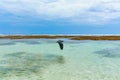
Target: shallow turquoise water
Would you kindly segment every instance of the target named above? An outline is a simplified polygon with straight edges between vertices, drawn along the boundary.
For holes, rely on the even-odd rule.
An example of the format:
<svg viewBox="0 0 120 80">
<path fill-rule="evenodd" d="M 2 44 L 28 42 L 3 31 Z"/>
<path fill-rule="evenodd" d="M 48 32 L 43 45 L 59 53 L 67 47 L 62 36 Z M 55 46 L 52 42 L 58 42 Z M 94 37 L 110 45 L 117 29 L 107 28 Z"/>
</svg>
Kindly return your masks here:
<svg viewBox="0 0 120 80">
<path fill-rule="evenodd" d="M 25 39 L 17 40 L 1 39 L 0 42 L 0 80 L 119 80 L 120 78 L 120 41 L 91 41 L 87 40 L 79 41 L 74 41 L 66 39 L 62 39 L 64 40 L 64 46 L 65 44 L 64 50 L 60 50 L 58 44 L 56 43 L 57 39 Z"/>
</svg>

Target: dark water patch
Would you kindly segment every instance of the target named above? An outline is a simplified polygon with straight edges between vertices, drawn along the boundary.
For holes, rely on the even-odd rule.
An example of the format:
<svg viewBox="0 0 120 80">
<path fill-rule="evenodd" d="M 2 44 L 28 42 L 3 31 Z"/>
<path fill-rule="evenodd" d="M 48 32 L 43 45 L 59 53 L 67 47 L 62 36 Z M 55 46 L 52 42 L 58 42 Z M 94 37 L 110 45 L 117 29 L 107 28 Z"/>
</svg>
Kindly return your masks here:
<svg viewBox="0 0 120 80">
<path fill-rule="evenodd" d="M 42 44 L 40 42 L 34 41 L 31 41 L 27 42 L 24 43 L 32 45 L 35 44 Z"/>
<path fill-rule="evenodd" d="M 5 42 L 7 43 L 3 42 L 5 43 L 0 43 L 0 46 L 11 45 L 15 45 L 15 43 L 13 42 Z"/>
<path fill-rule="evenodd" d="M 76 44 L 83 43 L 87 43 L 91 41 L 92 40 L 67 40 L 66 43 Z"/>
<path fill-rule="evenodd" d="M 22 43 L 31 45 L 38 44 L 42 44 L 37 40 L 33 40 L 29 39 L 31 40 L 27 39 L 23 39 L 21 40 L 14 40 L 14 42 L 18 43 Z"/>
<path fill-rule="evenodd" d="M 10 45 L 14 45 L 17 44 L 12 41 L 13 40 L 7 39 L 1 39 L 0 42 L 0 46 L 5 46 Z"/>
<path fill-rule="evenodd" d="M 64 57 L 62 56 L 54 55 L 50 54 L 52 55 L 48 55 L 44 56 L 47 57 L 45 58 L 52 61 L 56 61 L 58 63 L 65 63 Z"/>
<path fill-rule="evenodd" d="M 97 54 L 101 55 L 103 57 L 115 58 L 120 57 L 120 48 L 114 48 L 110 49 L 105 49 L 98 51 L 94 52 Z"/>
<path fill-rule="evenodd" d="M 4 56 L 7 57 L 7 56 L 10 57 L 21 57 L 19 56 L 23 57 L 21 55 L 25 54 L 25 52 L 15 52 L 17 53 L 7 54 Z"/>
<path fill-rule="evenodd" d="M 19 52 L 15 52 L 17 53 L 13 53 L 7 54 L 3 56 L 4 60 L 3 59 L 0 63 L 1 64 L 4 66 L 0 66 L 0 78 L 1 76 L 5 76 L 8 77 L 12 75 L 8 75 L 9 73 L 12 74 L 22 76 L 26 75 L 30 73 L 33 74 L 31 73 L 36 74 L 42 74 L 42 70 L 45 68 L 49 67 L 49 65 L 58 64 L 63 64 L 65 61 L 64 57 L 60 55 L 56 55 L 50 54 L 46 55 L 42 55 L 38 53 L 39 54 L 35 53 L 37 54 L 33 53 Z"/>
</svg>

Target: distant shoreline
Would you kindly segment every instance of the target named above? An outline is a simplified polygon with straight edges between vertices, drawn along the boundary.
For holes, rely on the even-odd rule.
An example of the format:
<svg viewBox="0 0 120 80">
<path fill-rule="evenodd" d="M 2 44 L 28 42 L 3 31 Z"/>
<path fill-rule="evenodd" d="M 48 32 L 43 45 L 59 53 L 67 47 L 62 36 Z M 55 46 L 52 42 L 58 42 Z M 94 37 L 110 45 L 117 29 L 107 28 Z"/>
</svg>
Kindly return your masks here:
<svg viewBox="0 0 120 80">
<path fill-rule="evenodd" d="M 28 35 L 30 36 L 26 35 L 28 36 L 18 35 L 12 35 L 8 36 L 0 36 L 0 39 L 42 39 L 43 38 L 50 39 L 63 38 L 67 38 L 73 40 L 120 40 L 120 36 L 110 36 L 112 35 L 108 36 L 77 36 L 69 35 L 71 36 L 65 35 L 67 36 L 63 35 L 52 35 L 54 36 L 46 35 Z"/>
</svg>

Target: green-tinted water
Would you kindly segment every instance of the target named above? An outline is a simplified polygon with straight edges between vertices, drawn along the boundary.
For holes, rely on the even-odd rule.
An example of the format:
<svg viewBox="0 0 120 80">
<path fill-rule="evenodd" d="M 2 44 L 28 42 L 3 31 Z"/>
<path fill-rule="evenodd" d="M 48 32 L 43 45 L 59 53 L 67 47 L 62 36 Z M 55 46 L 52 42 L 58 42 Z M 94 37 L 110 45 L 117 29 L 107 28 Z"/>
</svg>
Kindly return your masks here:
<svg viewBox="0 0 120 80">
<path fill-rule="evenodd" d="M 48 39 L 29 39 L 17 40 L 13 40 L 1 39 L 0 42 L 0 80 L 119 80 L 120 78 L 120 52 L 120 41 L 75 41 L 64 39 L 64 46 L 65 44 L 64 50 L 60 50 L 58 44 L 56 43 L 57 39 L 52 39 L 54 40 Z"/>
</svg>

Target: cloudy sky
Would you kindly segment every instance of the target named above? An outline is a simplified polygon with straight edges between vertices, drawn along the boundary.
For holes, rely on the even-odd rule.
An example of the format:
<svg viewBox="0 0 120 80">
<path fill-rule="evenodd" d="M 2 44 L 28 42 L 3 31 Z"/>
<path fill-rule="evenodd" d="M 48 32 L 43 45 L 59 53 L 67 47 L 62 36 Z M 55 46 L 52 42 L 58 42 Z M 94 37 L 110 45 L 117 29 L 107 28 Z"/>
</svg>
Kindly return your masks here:
<svg viewBox="0 0 120 80">
<path fill-rule="evenodd" d="M 0 34 L 120 34 L 120 0 L 0 0 Z"/>
</svg>

